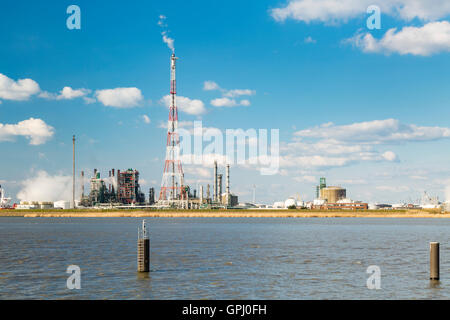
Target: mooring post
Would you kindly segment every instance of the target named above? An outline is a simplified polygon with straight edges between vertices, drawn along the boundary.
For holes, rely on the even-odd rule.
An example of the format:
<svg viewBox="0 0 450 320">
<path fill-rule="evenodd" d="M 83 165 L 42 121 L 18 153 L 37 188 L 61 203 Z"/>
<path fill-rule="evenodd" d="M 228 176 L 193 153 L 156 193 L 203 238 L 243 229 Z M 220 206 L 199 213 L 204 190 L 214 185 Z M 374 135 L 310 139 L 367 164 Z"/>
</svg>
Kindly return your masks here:
<svg viewBox="0 0 450 320">
<path fill-rule="evenodd" d="M 430 242 L 430 280 L 439 280 L 440 278 L 439 257 L 439 243 L 437 242 Z"/>
<path fill-rule="evenodd" d="M 138 247 L 137 258 L 138 272 L 149 272 L 150 270 L 150 242 L 145 220 L 143 220 L 142 225 L 142 230 L 138 230 Z"/>
</svg>

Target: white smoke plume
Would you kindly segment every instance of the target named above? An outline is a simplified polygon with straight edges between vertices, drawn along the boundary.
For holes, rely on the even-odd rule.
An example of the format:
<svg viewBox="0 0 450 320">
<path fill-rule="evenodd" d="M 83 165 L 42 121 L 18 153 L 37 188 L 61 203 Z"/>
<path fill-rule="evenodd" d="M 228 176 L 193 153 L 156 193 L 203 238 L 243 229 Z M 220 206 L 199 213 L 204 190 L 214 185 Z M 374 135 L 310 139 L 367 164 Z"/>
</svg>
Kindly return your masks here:
<svg viewBox="0 0 450 320">
<path fill-rule="evenodd" d="M 166 16 L 162 15 L 159 16 L 158 25 L 164 29 L 161 33 L 162 37 L 164 43 L 166 43 L 170 50 L 171 49 L 173 53 L 175 50 L 174 43 L 174 39 L 169 37 L 167 34 L 169 32 L 165 29 L 167 29 L 167 25 L 165 22 Z"/>
<path fill-rule="evenodd" d="M 21 182 L 22 188 L 17 194 L 17 198 L 22 201 L 57 201 L 62 200 L 71 201 L 72 197 L 72 176 L 56 175 L 50 175 L 45 171 L 38 171 L 35 176 Z M 76 199 L 79 199 L 79 187 L 76 190 Z M 78 181 L 76 186 L 79 186 Z"/>
<path fill-rule="evenodd" d="M 445 192 L 445 198 L 446 202 L 450 203 L 450 185 L 446 187 Z"/>
</svg>

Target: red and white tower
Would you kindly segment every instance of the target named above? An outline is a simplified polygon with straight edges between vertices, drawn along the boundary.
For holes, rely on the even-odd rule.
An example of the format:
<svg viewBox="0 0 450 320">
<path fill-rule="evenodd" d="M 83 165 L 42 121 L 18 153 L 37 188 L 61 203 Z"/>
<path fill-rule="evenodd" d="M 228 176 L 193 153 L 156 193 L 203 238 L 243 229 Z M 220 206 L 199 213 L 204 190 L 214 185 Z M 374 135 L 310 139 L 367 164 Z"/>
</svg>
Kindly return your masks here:
<svg viewBox="0 0 450 320">
<path fill-rule="evenodd" d="M 183 199 L 185 194 L 184 183 L 184 176 L 180 156 L 180 141 L 178 131 L 178 116 L 176 100 L 176 60 L 178 59 L 173 52 L 171 59 L 171 77 L 170 102 L 168 126 L 166 152 L 166 156 L 160 194 L 159 201 L 168 201 L 168 204 L 176 203 L 179 200 Z"/>
</svg>

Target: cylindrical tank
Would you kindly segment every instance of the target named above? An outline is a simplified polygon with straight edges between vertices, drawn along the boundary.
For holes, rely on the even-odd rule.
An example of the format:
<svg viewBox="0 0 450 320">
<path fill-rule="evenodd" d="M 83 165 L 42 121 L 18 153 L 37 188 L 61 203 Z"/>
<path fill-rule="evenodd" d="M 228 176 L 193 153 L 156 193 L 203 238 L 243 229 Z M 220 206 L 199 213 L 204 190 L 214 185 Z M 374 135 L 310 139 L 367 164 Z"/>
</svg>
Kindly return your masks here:
<svg viewBox="0 0 450 320">
<path fill-rule="evenodd" d="M 346 189 L 341 187 L 331 186 L 323 188 L 320 191 L 320 198 L 324 200 L 327 200 L 328 203 L 335 203 L 339 200 L 346 198 Z"/>
</svg>

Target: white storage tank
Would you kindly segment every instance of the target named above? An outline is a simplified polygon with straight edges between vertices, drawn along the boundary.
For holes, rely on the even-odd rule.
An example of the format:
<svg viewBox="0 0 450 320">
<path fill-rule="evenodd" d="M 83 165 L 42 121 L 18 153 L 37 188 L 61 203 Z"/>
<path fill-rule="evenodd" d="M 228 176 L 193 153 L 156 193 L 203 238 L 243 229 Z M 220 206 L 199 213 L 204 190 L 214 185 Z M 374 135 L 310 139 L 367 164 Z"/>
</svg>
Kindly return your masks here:
<svg viewBox="0 0 450 320">
<path fill-rule="evenodd" d="M 54 202 L 54 208 L 57 209 L 70 209 L 70 202 L 68 201 L 61 200 L 59 201 Z"/>
</svg>

